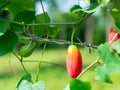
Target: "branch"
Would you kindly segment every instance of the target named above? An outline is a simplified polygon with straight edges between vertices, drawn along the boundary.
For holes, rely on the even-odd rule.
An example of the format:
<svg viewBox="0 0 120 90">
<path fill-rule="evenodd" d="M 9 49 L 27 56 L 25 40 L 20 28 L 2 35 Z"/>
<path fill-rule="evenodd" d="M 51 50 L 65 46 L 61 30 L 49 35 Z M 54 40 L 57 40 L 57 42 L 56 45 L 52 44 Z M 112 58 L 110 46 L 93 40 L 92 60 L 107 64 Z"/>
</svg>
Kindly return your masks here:
<svg viewBox="0 0 120 90">
<path fill-rule="evenodd" d="M 6 19 L 0 18 L 0 21 L 7 22 L 19 25 L 24 26 L 43 26 L 54 25 L 58 26 L 65 25 L 73 25 L 77 26 L 83 21 L 87 18 L 93 14 L 91 13 L 87 14 L 86 13 L 84 17 L 79 19 L 79 20 L 72 22 L 68 22 L 54 23 L 37 23 L 27 24 L 19 22 Z"/>
<path fill-rule="evenodd" d="M 64 25 L 75 25 L 77 22 L 78 21 L 74 22 L 69 22 L 55 23 L 39 23 L 27 24 L 15 21 L 5 19 L 1 18 L 0 17 L 0 21 L 7 22 L 19 25 L 24 26 L 42 26 L 55 25 L 59 26 Z"/>
<path fill-rule="evenodd" d="M 35 40 L 36 42 L 40 42 L 40 41 L 44 42 L 53 43 L 61 45 L 70 45 L 71 43 L 71 41 L 64 40 L 56 39 L 50 39 L 37 37 L 21 37 L 18 39 L 22 39 Z M 79 45 L 84 47 L 84 46 L 96 49 L 98 48 L 98 46 L 91 44 L 87 44 L 89 43 L 82 42 L 79 40 L 80 43 L 74 42 L 75 45 Z"/>
</svg>

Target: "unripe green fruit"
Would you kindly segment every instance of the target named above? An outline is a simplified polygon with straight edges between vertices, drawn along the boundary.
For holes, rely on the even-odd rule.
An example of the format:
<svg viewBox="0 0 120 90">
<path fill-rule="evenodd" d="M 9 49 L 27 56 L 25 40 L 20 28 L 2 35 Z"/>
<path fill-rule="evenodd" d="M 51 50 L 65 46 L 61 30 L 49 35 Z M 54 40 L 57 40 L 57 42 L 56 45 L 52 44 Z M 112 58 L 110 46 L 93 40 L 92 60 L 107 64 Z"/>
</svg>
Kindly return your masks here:
<svg viewBox="0 0 120 90">
<path fill-rule="evenodd" d="M 37 43 L 35 42 L 33 42 L 27 45 L 22 46 L 19 51 L 18 54 L 23 57 L 27 57 L 31 55 L 36 47 L 37 45 Z"/>
</svg>

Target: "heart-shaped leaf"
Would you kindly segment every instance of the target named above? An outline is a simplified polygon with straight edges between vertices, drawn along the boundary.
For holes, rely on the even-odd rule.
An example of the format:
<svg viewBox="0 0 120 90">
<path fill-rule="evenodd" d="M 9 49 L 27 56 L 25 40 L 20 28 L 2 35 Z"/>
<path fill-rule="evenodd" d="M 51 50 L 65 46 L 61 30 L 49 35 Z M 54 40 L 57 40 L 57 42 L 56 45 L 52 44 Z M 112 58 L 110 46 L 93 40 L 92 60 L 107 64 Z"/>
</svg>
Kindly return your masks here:
<svg viewBox="0 0 120 90">
<path fill-rule="evenodd" d="M 109 76 L 106 66 L 104 65 L 105 66 L 100 66 L 96 68 L 96 77 L 95 78 L 96 80 L 108 83 L 112 83 L 112 82 Z"/>
<path fill-rule="evenodd" d="M 14 49 L 18 41 L 18 39 L 17 35 L 13 32 L 9 30 L 7 30 L 5 34 L 0 37 L 0 56 L 4 55 L 8 53 Z"/>
<path fill-rule="evenodd" d="M 16 90 L 45 90 L 45 81 L 38 81 L 37 83 L 33 84 L 32 84 L 31 80 L 31 76 L 32 75 L 28 74 L 24 76 L 23 76 L 19 82 L 16 88 Z"/>
</svg>

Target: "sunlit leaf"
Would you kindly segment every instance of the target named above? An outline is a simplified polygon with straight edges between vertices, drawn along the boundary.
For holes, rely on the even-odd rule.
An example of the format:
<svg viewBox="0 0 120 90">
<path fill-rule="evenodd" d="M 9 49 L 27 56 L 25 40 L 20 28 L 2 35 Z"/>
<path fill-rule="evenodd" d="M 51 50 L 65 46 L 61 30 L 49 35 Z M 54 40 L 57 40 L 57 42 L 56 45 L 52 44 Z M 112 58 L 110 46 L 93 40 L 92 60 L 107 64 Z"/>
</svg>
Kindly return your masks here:
<svg viewBox="0 0 120 90">
<path fill-rule="evenodd" d="M 18 84 L 16 88 L 16 90 L 45 90 L 45 81 L 39 81 L 34 84 L 32 84 L 31 79 L 31 75 L 30 74 L 26 74 L 26 75 L 22 77 Z"/>
<path fill-rule="evenodd" d="M 115 51 L 116 49 L 117 53 L 120 53 L 120 40 L 117 40 L 117 41 L 112 44 L 112 45 Z"/>
<path fill-rule="evenodd" d="M 38 81 L 38 82 L 32 85 L 32 87 L 33 89 L 31 90 L 46 90 L 45 81 Z"/>
<path fill-rule="evenodd" d="M 114 74 L 120 72 L 120 60 L 119 56 L 117 52 L 119 52 L 120 48 L 119 50 L 119 45 L 120 41 L 117 41 L 117 42 L 113 44 L 113 48 L 117 51 L 111 52 L 110 51 L 110 43 L 101 44 L 98 48 L 99 57 L 103 60 L 104 64 L 104 66 L 101 66 L 97 67 L 96 72 L 96 79 L 100 81 L 111 83 L 111 81 L 109 75 Z"/>
<path fill-rule="evenodd" d="M 112 82 L 109 76 L 108 71 L 105 65 L 103 66 L 98 66 L 96 69 L 96 77 L 95 78 L 96 80 L 108 83 L 112 83 Z"/>
<path fill-rule="evenodd" d="M 110 64 L 106 64 L 106 68 L 107 68 L 109 74 L 113 74 L 118 73 L 120 72 L 120 63 L 116 64 L 118 63 L 108 63 Z"/>
<path fill-rule="evenodd" d="M 23 76 L 19 82 L 16 88 L 16 90 L 32 90 L 31 75 L 30 74 L 26 74 L 28 75 Z"/>
<path fill-rule="evenodd" d="M 8 31 L 3 35 L 0 37 L 0 56 L 4 55 L 8 53 L 14 49 L 18 41 L 18 39 L 17 35 L 13 32 L 9 31 L 11 30 L 6 30 Z"/>
<path fill-rule="evenodd" d="M 104 62 L 105 63 L 120 63 L 120 59 L 117 53 L 115 52 L 110 52 L 110 43 L 104 43 L 106 44 L 101 44 L 98 48 L 98 52 L 99 56 Z"/>
</svg>

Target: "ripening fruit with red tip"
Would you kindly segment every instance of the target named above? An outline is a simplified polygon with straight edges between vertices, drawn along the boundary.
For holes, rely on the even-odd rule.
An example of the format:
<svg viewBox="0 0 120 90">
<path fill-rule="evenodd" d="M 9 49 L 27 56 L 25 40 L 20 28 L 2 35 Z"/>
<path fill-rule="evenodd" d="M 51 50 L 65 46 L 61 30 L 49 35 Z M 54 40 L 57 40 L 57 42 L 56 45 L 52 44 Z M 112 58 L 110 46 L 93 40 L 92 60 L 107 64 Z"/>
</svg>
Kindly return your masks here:
<svg viewBox="0 0 120 90">
<path fill-rule="evenodd" d="M 69 75 L 71 78 L 75 78 L 81 73 L 82 69 L 82 57 L 80 52 L 78 48 L 74 45 L 70 45 L 68 48 L 66 57 L 66 61 L 67 71 Z"/>
<path fill-rule="evenodd" d="M 111 45 L 110 46 L 110 51 L 113 52 L 114 50 L 112 46 L 112 42 L 113 43 L 120 39 L 120 34 L 116 34 L 118 33 L 113 29 L 115 28 L 111 27 L 109 33 L 109 41 Z"/>
</svg>

